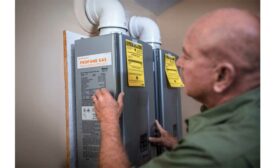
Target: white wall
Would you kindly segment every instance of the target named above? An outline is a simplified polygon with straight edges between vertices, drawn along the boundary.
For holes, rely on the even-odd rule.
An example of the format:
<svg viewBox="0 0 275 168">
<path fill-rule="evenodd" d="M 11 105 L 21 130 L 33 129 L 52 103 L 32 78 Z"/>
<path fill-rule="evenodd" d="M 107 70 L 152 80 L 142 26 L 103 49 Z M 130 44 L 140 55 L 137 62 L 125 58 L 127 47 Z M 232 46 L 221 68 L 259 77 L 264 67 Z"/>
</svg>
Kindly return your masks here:
<svg viewBox="0 0 275 168">
<path fill-rule="evenodd" d="M 73 0 L 16 0 L 16 167 L 21 168 L 65 167 L 66 158 L 65 100 L 63 52 L 63 41 L 62 30 L 68 30 L 86 35 L 86 33 L 80 28 L 74 15 Z M 123 4 L 134 14 L 151 17 L 157 21 L 160 27 L 162 36 L 163 48 L 171 50 L 180 55 L 181 53 L 181 41 L 188 26 L 197 18 L 208 11 L 219 7 L 232 6 L 245 8 L 255 12 L 259 12 L 259 0 L 184 0 L 171 7 L 162 13 L 157 15 L 141 6 L 136 6 L 137 4 L 132 0 L 123 0 Z M 183 112 L 185 117 L 195 114 L 199 108 L 199 104 L 187 96 L 183 95 Z"/>
<path fill-rule="evenodd" d="M 16 167 L 36 168 L 49 167 L 49 168 L 64 167 L 65 163 L 65 149 L 66 145 L 65 140 L 66 135 L 65 128 L 65 102 L 63 60 L 63 30 L 69 30 L 77 32 L 84 33 L 78 25 L 73 12 L 73 0 L 17 0 L 16 3 Z"/>
</svg>

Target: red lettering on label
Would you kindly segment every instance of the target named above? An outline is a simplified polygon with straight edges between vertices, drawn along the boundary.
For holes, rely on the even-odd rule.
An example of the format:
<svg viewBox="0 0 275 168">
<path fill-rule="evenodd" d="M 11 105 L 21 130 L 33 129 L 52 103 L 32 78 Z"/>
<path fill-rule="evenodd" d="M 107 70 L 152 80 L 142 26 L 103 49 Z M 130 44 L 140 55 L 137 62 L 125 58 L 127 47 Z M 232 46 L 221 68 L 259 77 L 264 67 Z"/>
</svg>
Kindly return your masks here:
<svg viewBox="0 0 275 168">
<path fill-rule="evenodd" d="M 105 58 L 99 58 L 99 62 L 106 62 L 108 60 Z"/>
</svg>

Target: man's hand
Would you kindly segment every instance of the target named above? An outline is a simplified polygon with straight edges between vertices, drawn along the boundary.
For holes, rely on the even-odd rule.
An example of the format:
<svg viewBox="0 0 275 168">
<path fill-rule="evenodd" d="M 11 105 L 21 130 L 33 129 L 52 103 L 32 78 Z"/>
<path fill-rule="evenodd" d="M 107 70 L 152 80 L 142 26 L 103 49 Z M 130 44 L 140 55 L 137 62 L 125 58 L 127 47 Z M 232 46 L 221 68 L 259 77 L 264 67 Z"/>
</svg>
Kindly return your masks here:
<svg viewBox="0 0 275 168">
<path fill-rule="evenodd" d="M 92 96 L 92 99 L 94 103 L 95 107 L 96 114 L 98 119 L 101 123 L 115 123 L 119 121 L 119 118 L 121 114 L 123 106 L 123 100 L 124 92 L 121 92 L 118 97 L 118 98 L 117 102 L 112 96 L 108 90 L 104 88 L 96 90 L 95 95 Z"/>
<path fill-rule="evenodd" d="M 123 98 L 124 94 L 122 91 L 119 95 L 117 101 L 115 100 L 107 89 L 103 88 L 104 89 L 98 89 L 92 97 L 95 107 L 97 117 L 100 122 L 101 129 L 101 133 L 99 159 L 99 167 L 106 168 L 117 168 L 115 167 L 124 168 L 130 168 L 130 163 L 125 151 L 122 141 L 120 132 L 119 119 L 122 111 L 123 105 Z"/>
<path fill-rule="evenodd" d="M 164 129 L 163 128 L 159 123 L 157 119 L 155 122 L 155 123 L 159 132 L 160 132 L 161 136 L 159 137 L 149 137 L 149 141 L 156 144 L 161 145 L 165 147 L 169 150 L 173 149 L 177 144 L 178 143 L 177 139 L 170 134 Z"/>
</svg>

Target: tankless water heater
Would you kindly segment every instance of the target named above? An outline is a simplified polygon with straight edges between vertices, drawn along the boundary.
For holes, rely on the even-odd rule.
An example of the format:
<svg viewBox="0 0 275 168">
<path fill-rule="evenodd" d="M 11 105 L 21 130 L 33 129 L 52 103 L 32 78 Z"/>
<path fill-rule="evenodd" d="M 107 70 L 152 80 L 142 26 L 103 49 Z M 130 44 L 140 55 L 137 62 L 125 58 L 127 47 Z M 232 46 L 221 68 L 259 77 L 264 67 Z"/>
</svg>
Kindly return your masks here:
<svg viewBox="0 0 275 168">
<path fill-rule="evenodd" d="M 181 87 L 183 87 L 183 84 L 179 75 L 179 71 L 175 64 L 176 60 L 177 60 L 178 56 L 172 52 L 161 49 L 154 49 L 155 75 L 155 81 L 156 113 L 156 117 L 159 121 L 163 128 L 166 130 L 179 140 L 183 138 L 182 126 L 181 97 Z M 164 150 L 164 148 L 159 147 L 157 151 L 159 156 Z"/>
<path fill-rule="evenodd" d="M 124 106 L 121 118 L 121 134 L 127 154 L 133 166 L 140 166 L 156 155 L 156 148 L 148 142 L 148 137 L 153 135 L 154 131 L 153 127 L 155 118 L 155 105 L 153 51 L 151 46 L 141 41 L 122 34 L 116 33 L 77 40 L 75 43 L 75 78 L 76 112 L 76 119 L 77 167 L 98 167 L 98 159 L 100 140 L 100 127 L 96 117 L 91 97 L 94 93 L 96 89 L 103 88 L 108 88 L 116 99 L 121 90 L 125 92 L 124 101 Z"/>
</svg>

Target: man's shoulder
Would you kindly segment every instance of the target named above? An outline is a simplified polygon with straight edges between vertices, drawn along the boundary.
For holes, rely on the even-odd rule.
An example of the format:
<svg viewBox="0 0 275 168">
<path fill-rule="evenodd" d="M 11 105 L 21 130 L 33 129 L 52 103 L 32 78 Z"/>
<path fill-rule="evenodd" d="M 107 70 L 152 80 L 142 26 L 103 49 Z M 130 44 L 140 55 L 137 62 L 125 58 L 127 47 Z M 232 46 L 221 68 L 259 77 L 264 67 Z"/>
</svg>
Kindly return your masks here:
<svg viewBox="0 0 275 168">
<path fill-rule="evenodd" d="M 253 161 L 248 158 L 258 158 L 259 160 L 260 139 L 259 131 L 255 130 L 252 128 L 247 129 L 245 128 L 240 128 L 232 126 L 233 127 L 227 126 L 223 126 L 225 127 L 219 126 L 221 127 L 208 128 L 203 131 L 188 136 L 178 145 L 176 150 L 184 150 L 184 148 L 195 148 L 199 149 L 221 164 L 224 164 L 233 161 L 240 160 L 247 160 L 248 162 Z"/>
</svg>

